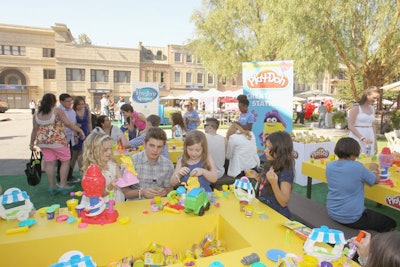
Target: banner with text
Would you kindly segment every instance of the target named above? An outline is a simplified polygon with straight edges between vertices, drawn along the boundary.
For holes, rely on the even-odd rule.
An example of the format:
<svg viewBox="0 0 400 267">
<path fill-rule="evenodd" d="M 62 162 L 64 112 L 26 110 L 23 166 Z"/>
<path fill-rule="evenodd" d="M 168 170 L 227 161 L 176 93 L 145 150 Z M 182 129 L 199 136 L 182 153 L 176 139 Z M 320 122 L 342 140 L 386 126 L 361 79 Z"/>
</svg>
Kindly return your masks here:
<svg viewBox="0 0 400 267">
<path fill-rule="evenodd" d="M 248 62 L 242 64 L 243 72 L 243 92 L 247 97 L 249 101 L 249 112 L 253 113 L 255 120 L 252 130 L 256 137 L 258 149 L 264 149 L 265 138 L 270 134 L 277 131 L 285 131 L 291 134 L 292 130 L 293 108 L 292 102 L 293 94 L 293 61 L 273 61 L 269 62 Z"/>
<path fill-rule="evenodd" d="M 143 113 L 146 117 L 152 114 L 159 115 L 159 90 L 158 83 L 138 82 L 131 82 L 131 95 L 130 100 L 134 110 Z"/>
</svg>

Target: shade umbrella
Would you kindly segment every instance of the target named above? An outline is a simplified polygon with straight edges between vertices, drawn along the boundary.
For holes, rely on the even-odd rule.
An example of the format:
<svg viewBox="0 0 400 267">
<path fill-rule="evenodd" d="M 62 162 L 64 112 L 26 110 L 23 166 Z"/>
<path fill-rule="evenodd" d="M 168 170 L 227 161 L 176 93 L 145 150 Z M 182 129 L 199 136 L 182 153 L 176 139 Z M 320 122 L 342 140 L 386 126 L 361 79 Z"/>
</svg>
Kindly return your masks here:
<svg viewBox="0 0 400 267">
<path fill-rule="evenodd" d="M 300 102 L 304 102 L 307 100 L 305 99 L 300 97 L 294 96 L 293 95 L 292 101 Z"/>
<path fill-rule="evenodd" d="M 314 97 L 332 97 L 332 94 L 318 90 L 309 90 L 311 91 L 307 91 L 300 93 L 299 93 L 294 96 L 303 98 Z"/>
<path fill-rule="evenodd" d="M 384 86 L 379 89 L 382 89 L 386 91 L 400 91 L 400 81 L 397 82 L 393 83 L 392 83 Z"/>
</svg>

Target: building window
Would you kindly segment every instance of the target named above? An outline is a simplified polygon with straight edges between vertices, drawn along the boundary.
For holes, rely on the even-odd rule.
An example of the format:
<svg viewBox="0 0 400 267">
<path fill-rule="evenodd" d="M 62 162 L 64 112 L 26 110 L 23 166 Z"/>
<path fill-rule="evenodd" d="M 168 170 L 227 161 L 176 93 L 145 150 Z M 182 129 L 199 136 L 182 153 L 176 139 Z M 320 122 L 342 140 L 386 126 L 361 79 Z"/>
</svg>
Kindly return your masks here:
<svg viewBox="0 0 400 267">
<path fill-rule="evenodd" d="M 197 84 L 203 84 L 203 73 L 197 73 L 197 81 L 196 79 Z"/>
<path fill-rule="evenodd" d="M 92 69 L 91 72 L 91 82 L 108 82 L 108 70 L 100 70 Z"/>
<path fill-rule="evenodd" d="M 43 57 L 55 57 L 55 49 L 51 48 L 43 48 Z"/>
<path fill-rule="evenodd" d="M 235 86 L 237 85 L 236 78 L 232 78 L 232 85 Z"/>
<path fill-rule="evenodd" d="M 1 45 L 0 46 L 0 55 L 9 55 L 24 56 L 26 55 L 25 48 L 26 47 L 19 46 Z"/>
<path fill-rule="evenodd" d="M 181 73 L 179 72 L 174 72 L 174 83 L 181 83 Z"/>
<path fill-rule="evenodd" d="M 181 62 L 181 53 L 179 53 L 175 52 L 174 57 L 174 61 L 177 62 Z"/>
<path fill-rule="evenodd" d="M 191 72 L 187 72 L 186 75 L 186 84 L 191 84 L 192 82 L 192 73 Z"/>
<path fill-rule="evenodd" d="M 129 71 L 114 71 L 114 82 L 117 83 L 130 83 L 131 72 Z"/>
<path fill-rule="evenodd" d="M 223 84 L 221 85 L 226 85 L 226 77 L 222 77 L 221 83 Z"/>
<path fill-rule="evenodd" d="M 67 68 L 66 71 L 67 81 L 85 81 L 85 69 L 79 69 Z"/>
<path fill-rule="evenodd" d="M 186 61 L 187 63 L 191 63 L 192 61 L 192 55 L 188 54 L 186 56 Z"/>
<path fill-rule="evenodd" d="M 165 79 L 164 75 L 165 77 L 164 72 L 161 72 L 160 75 L 160 82 L 163 83 L 165 82 L 164 78 Z"/>
<path fill-rule="evenodd" d="M 212 74 L 208 74 L 207 80 L 208 84 L 214 84 L 214 76 Z"/>
<path fill-rule="evenodd" d="M 201 64 L 201 59 L 200 58 L 196 58 L 198 59 L 196 60 L 198 64 Z"/>
<path fill-rule="evenodd" d="M 155 71 L 153 71 L 153 82 L 157 82 L 157 72 Z"/>
<path fill-rule="evenodd" d="M 43 72 L 43 78 L 46 79 L 55 79 L 55 75 L 56 71 L 53 69 L 44 69 Z"/>
<path fill-rule="evenodd" d="M 158 50 L 156 54 L 156 60 L 162 60 L 162 51 L 160 50 Z"/>
<path fill-rule="evenodd" d="M 144 72 L 145 77 L 143 78 L 145 78 L 145 82 L 149 82 L 150 80 L 149 81 L 150 77 L 149 79 L 150 75 L 150 71 L 149 70 L 145 70 L 145 74 Z"/>
</svg>

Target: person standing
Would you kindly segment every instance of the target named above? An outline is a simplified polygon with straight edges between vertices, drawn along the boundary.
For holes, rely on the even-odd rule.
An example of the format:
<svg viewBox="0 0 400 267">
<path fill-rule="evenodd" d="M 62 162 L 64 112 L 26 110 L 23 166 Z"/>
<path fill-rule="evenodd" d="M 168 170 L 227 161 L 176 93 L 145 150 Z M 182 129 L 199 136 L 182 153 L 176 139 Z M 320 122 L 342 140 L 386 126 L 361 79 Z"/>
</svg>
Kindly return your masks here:
<svg viewBox="0 0 400 267">
<path fill-rule="evenodd" d="M 72 98 L 69 94 L 65 93 L 64 93 L 59 96 L 59 98 L 60 104 L 56 107 L 64 112 L 69 121 L 71 121 L 75 127 L 77 122 L 76 119 L 76 113 L 72 106 L 73 99 Z M 76 144 L 75 141 L 75 137 L 76 137 L 73 130 L 68 126 L 65 129 L 67 139 L 67 143 L 70 149 L 70 159 L 72 156 L 72 147 Z M 80 179 L 73 176 L 73 169 L 70 167 L 68 174 L 68 179 L 66 180 L 70 183 L 75 183 L 80 181 Z M 60 173 L 61 162 L 59 160 L 58 164 L 57 175 L 57 179 L 59 182 L 60 178 L 59 172 Z"/>
<path fill-rule="evenodd" d="M 239 95 L 237 98 L 238 102 L 238 106 L 240 113 L 238 120 L 238 122 L 242 127 L 245 130 L 251 131 L 252 130 L 252 126 L 255 121 L 255 119 L 254 115 L 250 112 L 248 110 L 249 102 L 246 95 Z"/>
<path fill-rule="evenodd" d="M 348 121 L 349 137 L 354 138 L 359 144 L 361 148 L 361 153 L 366 153 L 366 147 L 368 143 L 371 146 L 372 154 L 376 154 L 378 152 L 376 139 L 375 118 L 375 111 L 373 106 L 375 102 L 380 96 L 379 90 L 376 86 L 372 86 L 365 90 L 359 102 L 353 105 L 349 112 Z"/>
<path fill-rule="evenodd" d="M 193 105 L 194 104 L 190 101 L 186 101 L 184 104 L 184 106 L 186 109 L 186 111 L 183 116 L 186 127 L 188 132 L 193 130 L 197 129 L 198 125 L 199 123 L 200 125 L 200 119 L 198 114 L 196 110 L 194 110 Z"/>
<path fill-rule="evenodd" d="M 103 94 L 101 101 L 100 99 L 101 109 L 101 115 L 106 115 L 108 118 L 110 114 L 109 111 L 109 107 L 110 103 L 109 100 L 109 96 L 107 94 Z"/>
<path fill-rule="evenodd" d="M 34 100 L 31 100 L 30 105 L 29 103 L 29 107 L 31 110 L 31 114 L 34 115 L 36 110 L 36 104 Z"/>
<path fill-rule="evenodd" d="M 318 127 L 320 128 L 324 128 L 325 126 L 325 117 L 327 109 L 324 102 L 322 100 L 321 103 L 318 109 L 319 116 L 318 121 Z"/>
<path fill-rule="evenodd" d="M 91 113 L 89 109 L 86 105 L 84 97 L 78 96 L 74 98 L 73 108 L 76 113 L 76 118 L 77 126 L 81 128 L 84 132 L 87 137 L 92 129 L 92 122 Z M 81 157 L 83 149 L 83 140 L 79 139 L 75 135 L 75 144 L 72 148 L 71 167 L 73 171 L 77 160 L 78 162 L 79 169 L 81 169 L 82 163 Z"/>
<path fill-rule="evenodd" d="M 67 186 L 67 179 L 68 171 L 70 168 L 70 161 L 71 153 L 69 149 L 64 125 L 68 127 L 73 131 L 80 134 L 80 138 L 84 140 L 85 136 L 83 131 L 68 119 L 66 115 L 62 109 L 56 108 L 56 98 L 54 94 L 48 93 L 43 96 L 38 111 L 33 118 L 33 126 L 30 143 L 30 150 L 35 151 L 36 149 L 35 144 L 40 148 L 45 162 L 45 166 L 44 170 L 47 176 L 49 187 L 49 192 L 52 196 L 58 193 L 67 194 L 74 189 L 74 186 Z M 60 183 L 57 185 L 54 178 L 57 159 L 61 161 L 60 172 Z"/>
<path fill-rule="evenodd" d="M 166 144 L 167 136 L 164 130 L 158 127 L 153 127 L 148 129 L 144 141 L 144 151 L 137 153 L 132 156 L 132 160 L 136 171 L 138 174 L 139 185 L 135 185 L 121 188 L 127 200 L 140 199 L 146 198 L 149 199 L 158 196 L 164 197 L 173 189 L 170 183 L 170 179 L 174 171 L 173 163 L 168 159 L 160 155 L 161 154 Z"/>
<path fill-rule="evenodd" d="M 124 117 L 121 109 L 122 105 L 126 104 L 125 99 L 122 97 L 120 97 L 118 103 L 117 101 L 117 105 L 119 109 L 119 116 L 121 125 L 122 127 L 125 123 L 125 119 Z"/>
</svg>

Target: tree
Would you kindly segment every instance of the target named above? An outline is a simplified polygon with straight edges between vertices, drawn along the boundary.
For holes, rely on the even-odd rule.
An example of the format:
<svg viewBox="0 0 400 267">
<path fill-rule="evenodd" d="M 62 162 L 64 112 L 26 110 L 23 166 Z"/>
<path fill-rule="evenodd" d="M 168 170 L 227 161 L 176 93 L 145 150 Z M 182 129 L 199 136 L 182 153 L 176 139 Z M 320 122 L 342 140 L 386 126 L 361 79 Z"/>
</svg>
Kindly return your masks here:
<svg viewBox="0 0 400 267">
<path fill-rule="evenodd" d="M 292 59 L 295 63 L 295 72 L 300 81 L 311 83 L 323 72 L 328 71 L 334 74 L 339 71 L 344 71 L 349 82 L 349 88 L 353 98 L 357 100 L 361 91 L 371 85 L 381 86 L 393 80 L 399 72 L 400 58 L 400 0 L 350 0 L 346 1 L 336 0 L 317 1 L 313 0 L 203 0 L 202 10 L 196 10 L 192 17 L 196 27 L 195 36 L 190 45 L 197 55 L 201 57 L 203 65 L 212 72 L 226 76 L 232 75 L 240 70 L 241 63 L 247 61 L 282 60 Z M 358 79 L 363 82 L 357 83 Z M 357 84 L 361 84 L 361 89 Z"/>
<path fill-rule="evenodd" d="M 83 45 L 92 45 L 92 41 L 91 40 L 88 36 L 89 35 L 87 35 L 83 33 L 84 34 L 80 34 L 78 37 L 78 44 Z"/>
</svg>

